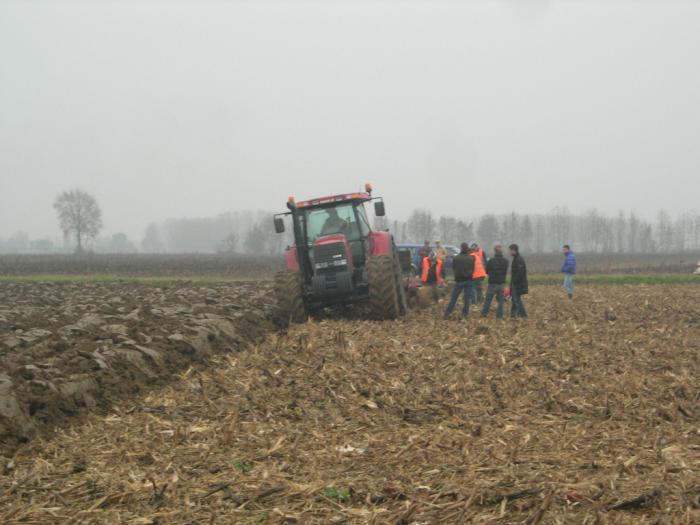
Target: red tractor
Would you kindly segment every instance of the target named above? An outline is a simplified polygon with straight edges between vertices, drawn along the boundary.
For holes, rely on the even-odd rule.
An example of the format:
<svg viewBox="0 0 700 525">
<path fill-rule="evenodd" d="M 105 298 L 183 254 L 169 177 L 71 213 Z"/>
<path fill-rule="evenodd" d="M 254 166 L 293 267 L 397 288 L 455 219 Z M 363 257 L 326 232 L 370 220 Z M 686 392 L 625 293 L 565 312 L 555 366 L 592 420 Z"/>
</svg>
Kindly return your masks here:
<svg viewBox="0 0 700 525">
<path fill-rule="evenodd" d="M 291 196 L 287 204 L 289 211 L 274 217 L 275 231 L 280 234 L 285 231 L 284 216 L 290 216 L 294 234 L 294 244 L 286 249 L 286 271 L 279 272 L 275 279 L 275 289 L 282 317 L 293 322 L 305 322 L 310 312 L 332 305 L 369 301 L 374 318 L 393 319 L 405 314 L 407 306 L 396 247 L 389 231 L 372 231 L 364 206 L 366 202 L 374 201 L 375 216 L 385 216 L 384 200 L 372 196 L 372 187 L 366 184 L 364 192 L 344 194 L 297 202 Z"/>
</svg>

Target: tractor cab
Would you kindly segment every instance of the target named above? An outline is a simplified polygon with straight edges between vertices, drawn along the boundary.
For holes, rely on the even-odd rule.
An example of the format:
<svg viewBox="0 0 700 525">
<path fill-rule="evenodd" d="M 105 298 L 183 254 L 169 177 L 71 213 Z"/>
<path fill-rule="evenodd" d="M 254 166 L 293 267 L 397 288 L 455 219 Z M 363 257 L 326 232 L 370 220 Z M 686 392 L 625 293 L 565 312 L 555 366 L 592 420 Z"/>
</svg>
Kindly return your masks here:
<svg viewBox="0 0 700 525">
<path fill-rule="evenodd" d="M 287 204 L 289 212 L 274 216 L 275 229 L 279 234 L 285 231 L 284 217 L 290 215 L 294 234 L 294 245 L 289 247 L 286 252 L 287 274 L 293 273 L 300 282 L 302 295 L 306 309 L 313 309 L 333 304 L 353 302 L 368 298 L 372 279 L 370 262 L 377 257 L 387 257 L 393 269 L 395 254 L 393 240 L 388 232 L 372 232 L 365 208 L 366 203 L 373 201 L 375 216 L 385 216 L 383 199 L 372 196 L 372 187 L 366 184 L 365 191 L 331 196 L 297 202 L 291 196 Z M 374 260 L 374 266 L 380 264 Z"/>
<path fill-rule="evenodd" d="M 340 242 L 347 243 L 350 253 L 350 265 L 354 267 L 363 267 L 365 262 L 365 243 L 371 231 L 364 205 L 367 199 L 363 197 L 357 197 L 346 201 L 337 201 L 329 205 L 309 206 L 299 206 L 303 211 L 301 215 L 302 228 L 316 264 L 315 268 L 325 268 L 324 264 L 333 262 L 326 261 L 323 252 L 331 245 L 336 245 Z"/>
</svg>

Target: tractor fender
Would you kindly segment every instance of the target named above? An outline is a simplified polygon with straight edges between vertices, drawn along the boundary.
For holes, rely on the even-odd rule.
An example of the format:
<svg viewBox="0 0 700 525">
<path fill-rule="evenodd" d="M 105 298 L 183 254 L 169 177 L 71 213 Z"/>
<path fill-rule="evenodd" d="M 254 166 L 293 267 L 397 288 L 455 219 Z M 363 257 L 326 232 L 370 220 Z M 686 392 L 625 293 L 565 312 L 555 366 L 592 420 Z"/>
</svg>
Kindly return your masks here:
<svg viewBox="0 0 700 525">
<path fill-rule="evenodd" d="M 285 254 L 285 261 L 287 270 L 294 272 L 299 272 L 300 270 L 299 262 L 298 257 L 297 250 L 296 246 L 291 246 L 286 249 Z"/>
<path fill-rule="evenodd" d="M 390 232 L 382 231 L 372 231 L 369 235 L 370 256 L 389 256 L 393 255 L 393 240 Z"/>
</svg>

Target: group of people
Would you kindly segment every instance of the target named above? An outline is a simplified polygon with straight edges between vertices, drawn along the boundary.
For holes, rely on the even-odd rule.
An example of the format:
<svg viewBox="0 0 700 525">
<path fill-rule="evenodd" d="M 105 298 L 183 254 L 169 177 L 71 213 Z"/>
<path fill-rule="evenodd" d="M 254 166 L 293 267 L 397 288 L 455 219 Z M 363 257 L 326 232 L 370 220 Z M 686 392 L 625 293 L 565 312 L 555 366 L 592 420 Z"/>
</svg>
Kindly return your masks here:
<svg viewBox="0 0 700 525">
<path fill-rule="evenodd" d="M 512 260 L 510 264 L 503 252 L 503 248 L 500 244 L 495 246 L 493 257 L 487 259 L 485 252 L 477 243 L 461 243 L 460 253 L 453 258 L 452 263 L 455 282 L 451 297 L 444 314 L 444 319 L 449 319 L 453 312 L 461 295 L 463 296 L 462 317 L 468 317 L 471 305 L 484 303 L 481 309 L 481 317 L 487 317 L 494 299 L 497 301 L 496 319 L 502 319 L 504 315 L 506 297 L 510 295 L 511 301 L 510 318 L 527 318 L 527 312 L 522 298 L 529 293 L 527 267 L 517 244 L 512 244 L 508 247 Z M 437 301 L 439 296 L 439 288 L 444 282 L 447 253 L 441 242 L 437 240 L 435 250 L 430 249 L 428 240 L 424 246 L 425 253 L 421 253 L 422 261 L 421 281 L 432 291 L 433 298 Z M 569 245 L 564 245 L 563 250 L 565 258 L 561 270 L 564 275 L 564 287 L 569 299 L 573 299 L 573 279 L 576 272 L 576 258 Z M 509 287 L 505 287 L 509 268 L 511 275 Z M 488 283 L 484 298 L 483 284 L 488 276 Z"/>
</svg>

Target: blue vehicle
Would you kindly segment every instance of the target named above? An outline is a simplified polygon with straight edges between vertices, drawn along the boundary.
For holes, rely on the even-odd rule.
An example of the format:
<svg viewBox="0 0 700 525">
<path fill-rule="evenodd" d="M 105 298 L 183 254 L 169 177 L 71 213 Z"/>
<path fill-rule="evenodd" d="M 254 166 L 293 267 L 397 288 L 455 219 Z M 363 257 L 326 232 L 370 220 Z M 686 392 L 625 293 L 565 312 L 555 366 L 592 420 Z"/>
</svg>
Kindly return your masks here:
<svg viewBox="0 0 700 525">
<path fill-rule="evenodd" d="M 417 274 L 421 268 L 420 251 L 423 247 L 423 244 L 403 243 L 405 244 L 397 244 L 397 251 L 407 250 L 411 252 L 411 258 Z M 452 268 L 453 258 L 455 255 L 459 254 L 459 249 L 453 245 L 443 245 L 447 252 L 447 255 L 444 266 L 446 270 Z M 431 245 L 431 249 L 435 249 L 435 245 Z"/>
</svg>

